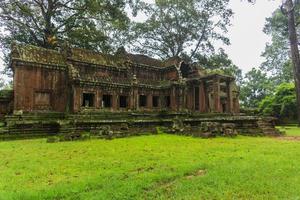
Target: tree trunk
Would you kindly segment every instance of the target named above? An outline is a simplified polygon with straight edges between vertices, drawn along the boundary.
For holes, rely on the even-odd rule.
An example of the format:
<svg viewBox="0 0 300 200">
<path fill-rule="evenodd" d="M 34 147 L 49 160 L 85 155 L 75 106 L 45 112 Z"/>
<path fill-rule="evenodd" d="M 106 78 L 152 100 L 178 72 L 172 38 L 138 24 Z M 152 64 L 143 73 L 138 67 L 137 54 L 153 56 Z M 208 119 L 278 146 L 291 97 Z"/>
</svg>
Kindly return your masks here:
<svg viewBox="0 0 300 200">
<path fill-rule="evenodd" d="M 295 16 L 294 5 L 292 0 L 286 0 L 284 4 L 287 11 L 288 20 L 288 24 L 289 38 L 290 42 L 291 54 L 293 65 L 294 76 L 296 88 L 297 102 L 298 120 L 298 124 L 300 127 L 300 58 L 299 54 L 298 41 L 296 29 L 295 20 Z"/>
</svg>

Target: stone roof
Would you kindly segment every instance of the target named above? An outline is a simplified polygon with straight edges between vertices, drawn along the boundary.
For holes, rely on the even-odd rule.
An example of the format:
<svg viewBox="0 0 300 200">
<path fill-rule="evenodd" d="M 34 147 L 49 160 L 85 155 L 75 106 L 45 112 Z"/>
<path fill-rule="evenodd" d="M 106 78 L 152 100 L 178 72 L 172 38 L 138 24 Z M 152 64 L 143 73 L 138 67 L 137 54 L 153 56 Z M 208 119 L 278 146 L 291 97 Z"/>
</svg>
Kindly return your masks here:
<svg viewBox="0 0 300 200">
<path fill-rule="evenodd" d="M 73 60 L 78 61 L 95 64 L 98 65 L 112 66 L 125 67 L 125 59 L 119 56 L 101 53 L 96 52 L 84 49 L 76 48 L 71 48 L 70 51 L 70 56 L 67 58 Z"/>
<path fill-rule="evenodd" d="M 87 63 L 98 65 L 111 66 L 123 68 L 126 68 L 128 63 L 146 66 L 153 67 L 163 68 L 173 66 L 180 63 L 181 61 L 180 57 L 175 57 L 168 59 L 164 61 L 158 59 L 152 58 L 148 56 L 139 54 L 133 54 L 129 53 L 123 48 L 117 51 L 115 55 L 101 53 L 89 50 L 78 48 L 72 48 L 57 50 L 48 49 L 31 45 L 25 44 L 18 44 L 14 43 L 12 46 L 12 60 L 19 60 L 27 62 L 37 63 L 41 64 L 62 65 L 66 65 L 66 59 Z M 67 58 L 64 56 L 68 56 Z"/>
<path fill-rule="evenodd" d="M 164 60 L 161 60 L 154 58 L 141 54 L 134 54 L 126 52 L 125 48 L 124 47 L 120 47 L 115 54 L 115 56 L 117 56 L 123 58 L 123 59 L 128 61 L 131 63 L 144 65 L 149 66 L 164 68 L 165 67 L 169 67 L 178 64 L 182 61 L 182 59 L 178 57 L 173 57 L 163 61 Z"/>
<path fill-rule="evenodd" d="M 65 61 L 63 55 L 58 51 L 39 47 L 31 45 L 15 44 L 13 44 L 12 47 L 11 59 L 14 60 L 18 60 L 36 63 L 42 64 L 61 65 L 65 65 Z"/>
</svg>

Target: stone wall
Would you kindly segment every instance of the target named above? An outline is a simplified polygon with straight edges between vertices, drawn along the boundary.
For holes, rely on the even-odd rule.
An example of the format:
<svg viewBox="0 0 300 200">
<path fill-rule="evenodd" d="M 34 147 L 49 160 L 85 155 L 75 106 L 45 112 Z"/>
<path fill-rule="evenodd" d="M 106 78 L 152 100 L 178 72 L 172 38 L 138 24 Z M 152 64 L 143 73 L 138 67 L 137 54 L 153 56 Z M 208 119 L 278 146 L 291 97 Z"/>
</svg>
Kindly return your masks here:
<svg viewBox="0 0 300 200">
<path fill-rule="evenodd" d="M 273 118 L 264 118 L 252 116 L 234 116 L 226 114 L 206 114 L 184 113 L 172 113 L 168 112 L 154 113 L 139 113 L 125 112 L 113 113 L 109 112 L 103 113 L 89 111 L 78 114 L 67 115 L 58 113 L 35 113 L 11 116 L 6 117 L 6 127 L 2 128 L 0 134 L 0 138 L 30 137 L 47 136 L 62 134 L 73 135 L 71 134 L 79 135 L 87 132 L 93 135 L 104 137 L 123 137 L 140 134 L 155 134 L 158 127 L 166 133 L 177 134 L 181 134 L 200 137 L 227 136 L 234 136 L 238 134 L 249 135 L 253 136 L 262 135 L 276 136 L 282 134 L 274 128 Z M 108 136 L 108 131 L 110 132 Z"/>
<path fill-rule="evenodd" d="M 13 84 L 14 90 L 14 111 L 22 110 L 24 112 L 31 112 L 37 110 L 52 110 L 62 112 L 66 112 L 67 98 L 67 80 L 66 71 L 59 69 L 51 68 L 54 66 L 40 66 L 36 65 L 32 66 L 28 65 L 28 63 L 19 62 L 15 62 L 16 67 L 14 69 L 14 80 Z"/>
</svg>

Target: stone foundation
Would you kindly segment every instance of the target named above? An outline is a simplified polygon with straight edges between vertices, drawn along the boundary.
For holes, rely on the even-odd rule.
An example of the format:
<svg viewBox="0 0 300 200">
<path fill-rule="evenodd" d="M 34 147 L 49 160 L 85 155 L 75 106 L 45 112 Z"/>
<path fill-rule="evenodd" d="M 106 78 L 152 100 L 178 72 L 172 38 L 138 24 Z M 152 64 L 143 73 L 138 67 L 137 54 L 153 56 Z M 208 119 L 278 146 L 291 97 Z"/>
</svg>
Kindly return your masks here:
<svg viewBox="0 0 300 200">
<path fill-rule="evenodd" d="M 255 116 L 243 116 L 224 114 L 206 114 L 184 113 L 139 113 L 123 112 L 119 113 L 89 112 L 69 115 L 58 113 L 36 113 L 15 115 L 6 117 L 5 122 L 5 126 L 1 128 L 0 138 L 4 139 L 23 138 L 42 137 L 67 134 L 73 134 L 75 136 L 82 133 L 88 133 L 92 136 L 103 138 L 125 137 L 144 134 L 156 134 L 159 126 L 163 132 L 174 134 L 182 134 L 202 137 L 225 136 L 234 136 L 238 134 L 247 135 L 278 135 L 282 134 L 278 130 L 274 128 L 274 118 L 263 118 Z"/>
</svg>

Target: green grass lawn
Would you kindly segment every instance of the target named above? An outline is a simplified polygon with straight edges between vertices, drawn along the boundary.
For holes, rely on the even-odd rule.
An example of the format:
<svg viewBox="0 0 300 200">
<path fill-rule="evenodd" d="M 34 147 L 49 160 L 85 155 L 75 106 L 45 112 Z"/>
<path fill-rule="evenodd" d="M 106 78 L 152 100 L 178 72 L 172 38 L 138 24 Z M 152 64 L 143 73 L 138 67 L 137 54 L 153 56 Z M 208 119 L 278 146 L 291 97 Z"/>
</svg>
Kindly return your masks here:
<svg viewBox="0 0 300 200">
<path fill-rule="evenodd" d="M 282 126 L 280 127 L 276 127 L 280 130 L 286 132 L 286 135 L 289 136 L 300 136 L 300 128 L 295 126 Z"/>
<path fill-rule="evenodd" d="M 49 144 L 45 139 L 0 142 L 0 198 L 5 200 L 12 199 L 97 199 L 187 199 L 300 199 L 300 141 L 261 137 L 247 137 L 203 139 L 182 136 L 166 135 L 156 135 L 110 140 L 95 140 L 76 142 L 69 142 Z M 287 129 L 293 134 L 294 129 Z M 296 132 L 300 130 L 295 128 Z"/>
</svg>

